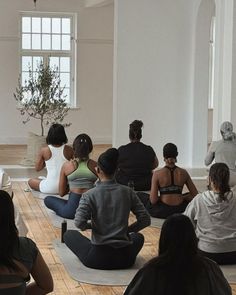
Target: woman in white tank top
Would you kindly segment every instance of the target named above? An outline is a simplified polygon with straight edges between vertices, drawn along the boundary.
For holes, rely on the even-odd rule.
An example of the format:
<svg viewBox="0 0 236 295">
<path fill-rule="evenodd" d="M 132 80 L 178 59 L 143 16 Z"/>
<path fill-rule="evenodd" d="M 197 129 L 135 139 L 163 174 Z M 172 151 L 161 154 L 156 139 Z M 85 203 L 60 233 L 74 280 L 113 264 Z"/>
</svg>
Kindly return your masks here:
<svg viewBox="0 0 236 295">
<path fill-rule="evenodd" d="M 28 183 L 30 187 L 35 190 L 39 191 L 43 193 L 54 194 L 58 194 L 59 188 L 59 181 L 60 171 L 62 166 L 64 162 L 73 158 L 74 153 L 72 147 L 65 144 L 68 142 L 64 127 L 60 124 L 53 124 L 50 128 L 47 136 L 46 141 L 48 145 L 45 147 L 41 148 L 35 164 L 36 171 L 41 171 L 45 166 L 47 170 L 47 177 L 44 179 L 35 178 L 29 179 Z"/>
</svg>

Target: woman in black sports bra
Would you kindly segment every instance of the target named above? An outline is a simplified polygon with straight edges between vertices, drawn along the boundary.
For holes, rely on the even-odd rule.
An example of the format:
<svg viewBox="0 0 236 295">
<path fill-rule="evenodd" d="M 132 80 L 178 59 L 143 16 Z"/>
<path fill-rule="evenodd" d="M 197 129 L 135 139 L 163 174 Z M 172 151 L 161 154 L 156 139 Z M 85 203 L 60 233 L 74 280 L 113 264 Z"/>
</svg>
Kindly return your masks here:
<svg viewBox="0 0 236 295">
<path fill-rule="evenodd" d="M 144 196 L 139 196 L 145 205 L 151 216 L 161 218 L 166 218 L 171 215 L 175 213 L 182 213 L 185 209 L 187 205 L 191 200 L 198 192 L 187 171 L 175 165 L 177 161 L 177 157 L 178 153 L 176 145 L 172 143 L 168 143 L 163 147 L 163 152 L 164 160 L 166 165 L 162 168 L 154 172 L 152 179 L 151 192 L 149 197 L 145 200 Z M 185 184 L 190 192 L 183 194 L 182 191 Z"/>
</svg>

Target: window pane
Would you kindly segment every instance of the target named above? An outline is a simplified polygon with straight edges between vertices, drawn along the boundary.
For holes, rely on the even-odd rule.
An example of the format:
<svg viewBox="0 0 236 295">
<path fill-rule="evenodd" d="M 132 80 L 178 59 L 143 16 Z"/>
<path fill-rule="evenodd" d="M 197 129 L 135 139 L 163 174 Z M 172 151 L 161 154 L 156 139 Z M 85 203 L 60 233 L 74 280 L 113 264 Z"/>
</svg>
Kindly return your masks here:
<svg viewBox="0 0 236 295">
<path fill-rule="evenodd" d="M 35 33 L 40 33 L 41 31 L 41 18 L 37 17 L 32 17 L 32 32 Z"/>
<path fill-rule="evenodd" d="M 26 83 L 29 79 L 29 72 L 22 72 L 22 85 L 25 85 Z"/>
<path fill-rule="evenodd" d="M 43 57 L 38 56 L 34 56 L 33 59 L 33 71 L 37 71 L 36 70 L 40 64 L 41 63 L 43 62 Z"/>
<path fill-rule="evenodd" d="M 52 35 L 52 49 L 55 50 L 60 50 L 61 48 L 61 36 L 59 35 Z"/>
<path fill-rule="evenodd" d="M 68 73 L 60 73 L 60 77 L 61 83 L 60 82 L 61 87 L 70 87 L 70 74 Z"/>
<path fill-rule="evenodd" d="M 59 71 L 59 57 L 50 57 L 50 67 L 53 69 L 58 69 Z"/>
<path fill-rule="evenodd" d="M 32 49 L 41 49 L 41 38 L 40 34 L 32 34 Z"/>
<path fill-rule="evenodd" d="M 31 17 L 22 17 L 22 32 L 31 32 Z"/>
<path fill-rule="evenodd" d="M 70 50 L 70 35 L 62 35 L 62 50 Z"/>
<path fill-rule="evenodd" d="M 49 18 L 42 18 L 42 33 L 51 33 L 51 19 Z"/>
<path fill-rule="evenodd" d="M 63 95 L 63 100 L 64 98 L 66 102 L 69 103 L 70 101 L 70 88 L 64 88 Z"/>
<path fill-rule="evenodd" d="M 52 33 L 61 33 L 61 19 L 59 18 L 52 18 Z"/>
<path fill-rule="evenodd" d="M 61 57 L 60 60 L 60 72 L 70 72 L 70 58 L 68 57 Z"/>
<path fill-rule="evenodd" d="M 32 70 L 32 57 L 30 56 L 22 56 L 22 71 L 28 71 L 30 67 Z"/>
<path fill-rule="evenodd" d="M 62 18 L 62 33 L 70 34 L 70 18 Z"/>
<path fill-rule="evenodd" d="M 51 48 L 51 38 L 49 34 L 42 34 L 42 49 L 45 50 L 50 50 Z"/>
<path fill-rule="evenodd" d="M 22 49 L 31 49 L 31 35 L 29 34 L 22 34 Z"/>
</svg>

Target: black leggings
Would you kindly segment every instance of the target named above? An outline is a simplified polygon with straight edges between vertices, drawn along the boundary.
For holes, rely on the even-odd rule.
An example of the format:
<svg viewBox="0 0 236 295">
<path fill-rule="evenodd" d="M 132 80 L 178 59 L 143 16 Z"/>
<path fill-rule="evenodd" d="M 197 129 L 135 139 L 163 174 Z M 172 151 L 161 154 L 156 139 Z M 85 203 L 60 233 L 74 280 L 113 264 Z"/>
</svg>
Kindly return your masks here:
<svg viewBox="0 0 236 295">
<path fill-rule="evenodd" d="M 141 192 L 138 192 L 136 193 L 141 201 L 144 205 L 147 210 L 152 217 L 161 218 L 165 219 L 166 218 L 176 213 L 180 213 L 184 212 L 188 204 L 189 203 L 185 200 L 180 204 L 175 206 L 171 205 L 168 205 L 159 200 L 156 204 L 152 205 L 149 200 L 149 195 L 145 193 Z"/>
<path fill-rule="evenodd" d="M 236 251 L 231 252 L 217 253 L 211 253 L 200 250 L 199 250 L 202 255 L 209 258 L 213 260 L 220 265 L 225 265 L 236 264 Z"/>
<path fill-rule="evenodd" d="M 116 269 L 123 269 L 131 267 L 134 263 L 137 255 L 141 249 L 144 242 L 144 238 L 142 234 L 138 233 L 130 233 L 130 239 L 133 243 L 127 246 L 119 248 L 115 248 L 111 246 L 107 245 L 96 245 L 92 244 L 90 240 L 78 231 L 74 230 L 68 230 L 64 235 L 64 239 L 65 243 L 80 260 L 84 265 L 90 268 L 107 270 Z"/>
</svg>

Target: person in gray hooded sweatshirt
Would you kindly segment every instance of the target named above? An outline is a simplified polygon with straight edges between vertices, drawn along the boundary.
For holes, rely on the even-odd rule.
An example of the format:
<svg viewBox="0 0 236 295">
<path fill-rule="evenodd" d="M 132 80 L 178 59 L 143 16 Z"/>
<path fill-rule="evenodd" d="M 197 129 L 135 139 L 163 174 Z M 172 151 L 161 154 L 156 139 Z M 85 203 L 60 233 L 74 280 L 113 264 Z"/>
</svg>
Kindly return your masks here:
<svg viewBox="0 0 236 295">
<path fill-rule="evenodd" d="M 228 166 L 224 163 L 216 163 L 211 166 L 209 173 L 209 190 L 199 194 L 189 203 L 184 213 L 186 215 L 190 218 L 195 228 L 196 234 L 199 240 L 198 246 L 202 253 L 204 255 L 220 264 L 236 264 L 236 190 L 231 190 L 229 184 L 229 175 L 230 175 Z"/>
</svg>

